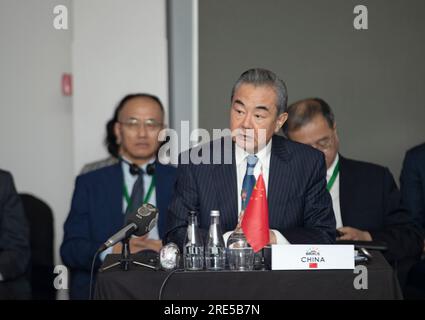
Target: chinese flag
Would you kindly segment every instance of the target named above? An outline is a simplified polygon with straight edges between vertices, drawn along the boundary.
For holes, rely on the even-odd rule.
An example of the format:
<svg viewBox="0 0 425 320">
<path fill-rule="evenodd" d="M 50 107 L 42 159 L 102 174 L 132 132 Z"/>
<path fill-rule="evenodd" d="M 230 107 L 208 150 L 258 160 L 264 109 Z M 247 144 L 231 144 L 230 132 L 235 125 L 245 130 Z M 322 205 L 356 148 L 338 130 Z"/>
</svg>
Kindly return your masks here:
<svg viewBox="0 0 425 320">
<path fill-rule="evenodd" d="M 243 216 L 241 224 L 242 229 L 249 243 L 256 253 L 270 242 L 269 233 L 268 205 L 267 201 L 265 185 L 262 174 L 258 178 L 247 207 Z"/>
</svg>

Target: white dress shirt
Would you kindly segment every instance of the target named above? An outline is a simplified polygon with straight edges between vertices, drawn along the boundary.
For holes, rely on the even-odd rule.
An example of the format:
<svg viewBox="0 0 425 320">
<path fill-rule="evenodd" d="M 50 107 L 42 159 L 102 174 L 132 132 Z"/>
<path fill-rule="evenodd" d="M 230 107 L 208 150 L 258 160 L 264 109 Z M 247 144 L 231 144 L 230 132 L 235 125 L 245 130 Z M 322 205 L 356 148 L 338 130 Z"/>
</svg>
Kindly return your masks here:
<svg viewBox="0 0 425 320">
<path fill-rule="evenodd" d="M 333 208 L 336 221 L 336 228 L 340 228 L 344 226 L 343 225 L 340 206 L 340 185 L 339 180 L 340 182 L 339 176 L 340 178 L 339 172 L 338 174 L 330 191 L 329 190 L 332 200 Z M 327 171 L 326 179 L 328 183 L 338 162 L 339 160 L 339 155 L 337 154 L 332 164 L 328 170 Z"/>
<path fill-rule="evenodd" d="M 254 168 L 254 174 L 256 181 L 262 172 L 263 177 L 265 184 L 266 190 L 266 194 L 268 194 L 268 186 L 269 176 L 270 162 L 271 152 L 272 138 L 267 145 L 262 149 L 255 154 L 257 156 L 258 160 Z M 238 205 L 238 212 L 241 213 L 241 195 L 243 180 L 246 172 L 247 164 L 247 158 L 249 153 L 235 143 L 235 157 L 237 176 Z M 274 233 L 276 237 L 277 244 L 289 244 L 285 237 L 277 230 L 271 229 Z M 233 231 L 229 231 L 224 234 L 224 239 L 226 244 L 228 238 Z"/>
</svg>

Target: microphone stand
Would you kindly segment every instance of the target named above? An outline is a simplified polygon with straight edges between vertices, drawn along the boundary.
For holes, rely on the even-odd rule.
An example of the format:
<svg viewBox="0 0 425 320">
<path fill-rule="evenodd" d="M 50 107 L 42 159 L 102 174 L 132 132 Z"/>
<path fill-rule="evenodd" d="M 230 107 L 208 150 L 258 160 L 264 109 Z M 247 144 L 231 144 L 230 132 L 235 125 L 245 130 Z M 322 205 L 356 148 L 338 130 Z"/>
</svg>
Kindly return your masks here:
<svg viewBox="0 0 425 320">
<path fill-rule="evenodd" d="M 130 258 L 130 253 L 129 238 L 125 238 L 122 245 L 122 250 L 120 262 L 121 267 L 124 271 L 128 271 L 129 269 L 130 264 L 132 261 L 131 256 Z"/>
<path fill-rule="evenodd" d="M 116 262 L 108 266 L 99 269 L 99 272 L 102 272 L 118 266 L 120 266 L 123 271 L 127 271 L 130 269 L 130 265 L 133 265 L 145 267 L 155 270 L 156 270 L 160 269 L 158 267 L 147 264 L 137 261 L 135 261 L 132 257 L 130 249 L 129 240 L 130 242 L 130 236 L 126 236 L 122 242 L 123 242 L 122 247 L 121 258 Z"/>
</svg>

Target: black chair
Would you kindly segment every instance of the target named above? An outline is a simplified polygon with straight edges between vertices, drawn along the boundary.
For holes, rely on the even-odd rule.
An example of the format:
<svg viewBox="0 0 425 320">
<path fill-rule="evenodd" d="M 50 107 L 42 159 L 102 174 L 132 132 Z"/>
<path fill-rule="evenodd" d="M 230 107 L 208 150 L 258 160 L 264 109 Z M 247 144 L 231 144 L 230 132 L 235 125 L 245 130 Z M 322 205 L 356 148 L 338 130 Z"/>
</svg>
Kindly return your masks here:
<svg viewBox="0 0 425 320">
<path fill-rule="evenodd" d="M 415 300 L 425 300 L 425 255 L 421 260 L 414 265 L 410 270 L 407 281 L 407 285 L 405 297 L 406 299 Z"/>
<path fill-rule="evenodd" d="M 31 256 L 30 265 L 30 279 L 32 290 L 32 299 L 39 300 L 54 300 L 56 296 L 56 292 L 54 288 L 53 283 L 55 277 L 54 270 L 54 251 L 53 247 L 54 243 L 54 239 L 53 214 L 51 208 L 43 201 L 29 194 L 20 194 L 26 215 L 29 223 L 30 231 Z"/>
</svg>

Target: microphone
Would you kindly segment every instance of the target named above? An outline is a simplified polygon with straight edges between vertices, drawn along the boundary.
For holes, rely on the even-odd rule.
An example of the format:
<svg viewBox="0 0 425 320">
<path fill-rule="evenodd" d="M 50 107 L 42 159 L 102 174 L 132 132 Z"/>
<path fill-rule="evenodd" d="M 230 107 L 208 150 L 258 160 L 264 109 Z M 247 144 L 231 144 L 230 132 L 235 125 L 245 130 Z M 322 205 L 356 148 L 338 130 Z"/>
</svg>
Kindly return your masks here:
<svg viewBox="0 0 425 320">
<path fill-rule="evenodd" d="M 101 246 L 99 250 L 102 251 L 108 248 L 113 246 L 117 243 L 126 238 L 130 237 L 131 235 L 142 236 L 146 234 L 154 228 L 157 223 L 159 211 L 156 207 L 148 203 L 141 205 L 136 212 L 130 214 L 128 218 L 125 226 L 112 236 Z"/>
<path fill-rule="evenodd" d="M 179 267 L 180 259 L 180 251 L 178 247 L 175 243 L 170 242 L 162 247 L 159 254 L 161 267 L 165 270 L 172 270 Z"/>
</svg>

